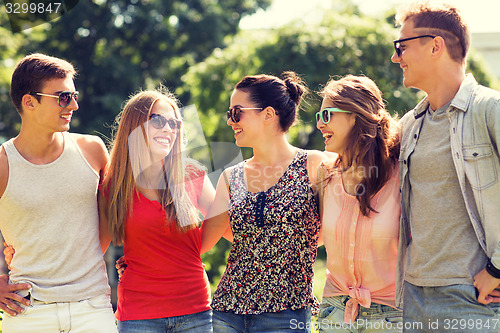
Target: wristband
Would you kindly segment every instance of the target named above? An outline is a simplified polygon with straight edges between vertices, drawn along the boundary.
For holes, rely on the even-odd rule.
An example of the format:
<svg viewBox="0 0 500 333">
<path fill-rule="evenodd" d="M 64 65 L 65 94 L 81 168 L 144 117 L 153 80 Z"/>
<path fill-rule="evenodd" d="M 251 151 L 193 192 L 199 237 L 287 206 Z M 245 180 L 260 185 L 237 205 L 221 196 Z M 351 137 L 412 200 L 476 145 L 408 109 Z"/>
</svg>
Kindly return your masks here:
<svg viewBox="0 0 500 333">
<path fill-rule="evenodd" d="M 491 260 L 488 260 L 488 262 L 486 266 L 486 270 L 491 276 L 495 278 L 500 279 L 500 269 L 496 268 L 491 262 Z"/>
</svg>

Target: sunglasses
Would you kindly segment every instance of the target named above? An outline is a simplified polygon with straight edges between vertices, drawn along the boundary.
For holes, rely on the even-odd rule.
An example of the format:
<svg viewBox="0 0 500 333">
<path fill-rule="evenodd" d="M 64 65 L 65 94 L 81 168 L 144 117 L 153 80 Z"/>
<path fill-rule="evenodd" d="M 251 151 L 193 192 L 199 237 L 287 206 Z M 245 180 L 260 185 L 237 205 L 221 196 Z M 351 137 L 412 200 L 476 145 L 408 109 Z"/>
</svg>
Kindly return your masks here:
<svg viewBox="0 0 500 333">
<path fill-rule="evenodd" d="M 231 108 L 227 111 L 226 112 L 227 120 L 231 119 L 234 123 L 238 123 L 240 120 L 240 115 L 243 109 L 244 110 L 263 110 L 263 108 L 244 108 L 236 106 L 236 107 Z"/>
<path fill-rule="evenodd" d="M 331 119 L 331 113 L 334 112 L 349 113 L 353 113 L 350 111 L 342 110 L 337 108 L 329 107 L 319 111 L 315 114 L 316 122 L 319 122 L 320 120 L 321 119 L 325 125 L 329 123 Z"/>
<path fill-rule="evenodd" d="M 171 131 L 177 134 L 180 130 L 182 122 L 176 119 L 172 118 L 167 119 L 163 116 L 159 114 L 154 114 L 154 113 L 149 116 L 150 121 L 149 121 L 152 126 L 156 129 L 162 129 L 164 128 L 166 124 L 168 124 Z"/>
<path fill-rule="evenodd" d="M 79 92 L 77 91 L 73 92 L 69 91 L 63 91 L 56 95 L 46 94 L 38 92 L 32 92 L 28 94 L 32 95 L 36 95 L 45 96 L 56 98 L 58 98 L 58 105 L 63 108 L 68 106 L 74 98 L 76 102 L 77 101 L 78 101 Z"/>
<path fill-rule="evenodd" d="M 431 35 L 421 35 L 419 36 L 402 39 L 396 40 L 393 41 L 394 45 L 395 51 L 398 57 L 400 57 L 403 51 L 401 47 L 401 43 L 407 41 L 422 38 L 427 37 L 434 38 L 437 36 Z"/>
</svg>

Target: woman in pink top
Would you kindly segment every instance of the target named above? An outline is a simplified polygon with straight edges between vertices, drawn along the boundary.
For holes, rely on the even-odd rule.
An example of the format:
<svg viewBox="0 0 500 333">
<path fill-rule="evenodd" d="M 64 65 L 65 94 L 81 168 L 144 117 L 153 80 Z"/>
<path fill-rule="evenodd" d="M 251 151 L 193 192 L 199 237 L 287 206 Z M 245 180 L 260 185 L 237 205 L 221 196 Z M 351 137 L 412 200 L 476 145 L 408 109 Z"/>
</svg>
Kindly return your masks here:
<svg viewBox="0 0 500 333">
<path fill-rule="evenodd" d="M 397 123 L 385 109 L 381 93 L 375 83 L 367 77 L 349 75 L 339 80 L 330 80 L 321 93 L 323 100 L 320 111 L 316 114 L 317 126 L 325 139 L 325 150 L 339 154 L 337 158 L 325 165 L 327 178 L 319 185 L 323 187 L 321 219 L 322 223 L 322 236 L 327 252 L 327 265 L 326 280 L 318 323 L 321 332 L 401 332 L 402 314 L 395 307 L 396 260 L 399 229 L 400 201 L 398 170 L 399 138 L 397 134 Z"/>
</svg>

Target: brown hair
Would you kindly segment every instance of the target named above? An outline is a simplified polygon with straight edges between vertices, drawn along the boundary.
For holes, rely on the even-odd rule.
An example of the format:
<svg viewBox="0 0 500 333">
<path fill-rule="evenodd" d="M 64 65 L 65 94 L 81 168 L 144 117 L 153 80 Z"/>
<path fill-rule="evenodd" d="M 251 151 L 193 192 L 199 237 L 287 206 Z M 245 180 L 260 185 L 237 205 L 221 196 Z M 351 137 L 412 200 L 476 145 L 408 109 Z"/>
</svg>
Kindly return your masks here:
<svg viewBox="0 0 500 333">
<path fill-rule="evenodd" d="M 73 79 L 77 75 L 74 68 L 68 61 L 38 53 L 25 56 L 17 65 L 12 76 L 10 92 L 11 99 L 18 112 L 22 115 L 22 99 L 24 95 L 33 92 L 39 92 L 43 89 L 43 85 L 48 81 L 52 79 L 64 79 L 69 76 Z M 34 96 L 40 102 L 40 96 Z"/>
<path fill-rule="evenodd" d="M 122 111 L 116 118 L 117 129 L 111 151 L 110 164 L 103 182 L 103 188 L 107 195 L 108 201 L 107 214 L 109 230 L 113 241 L 116 245 L 123 244 L 125 233 L 125 221 L 132 210 L 134 195 L 137 195 L 137 181 L 143 171 L 149 166 L 148 162 L 151 158 L 145 124 L 149 119 L 150 114 L 155 102 L 162 99 L 171 105 L 177 119 L 181 119 L 177 98 L 165 88 L 161 87 L 153 91 L 141 91 L 130 97 Z M 166 213 L 166 223 L 174 220 L 179 229 L 187 229 L 194 226 L 197 219 L 197 211 L 188 196 L 184 185 L 186 170 L 182 156 L 182 127 L 174 142 L 172 150 L 163 160 L 163 173 L 157 188 L 161 203 Z M 185 218 L 191 223 L 180 223 L 180 218 Z"/>
<path fill-rule="evenodd" d="M 441 36 L 445 41 L 448 53 L 453 60 L 460 63 L 466 59 L 470 46 L 470 34 L 469 29 L 460 12 L 457 8 L 450 4 L 430 4 L 429 1 L 427 1 L 413 3 L 399 11 L 395 18 L 397 25 L 400 25 L 412 19 L 415 28 L 425 28 L 421 33 L 430 34 L 436 36 Z"/>
<path fill-rule="evenodd" d="M 371 211 L 377 212 L 371 206 L 371 199 L 385 184 L 389 179 L 392 171 L 396 164 L 399 153 L 399 137 L 397 129 L 397 122 L 385 108 L 381 92 L 372 80 L 364 76 L 348 75 L 338 80 L 331 79 L 319 94 L 333 103 L 334 107 L 351 112 L 355 115 L 355 123 L 348 136 L 344 155 L 337 159 L 334 169 L 347 169 L 354 164 L 366 171 L 364 177 L 356 189 L 356 195 L 362 214 L 368 216 Z"/>
<path fill-rule="evenodd" d="M 288 71 L 282 74 L 283 79 L 270 75 L 263 74 L 244 77 L 235 87 L 235 89 L 244 91 L 250 93 L 250 99 L 254 104 L 263 109 L 269 106 L 275 109 L 279 117 L 280 127 L 283 132 L 287 132 L 290 127 L 294 124 L 297 118 L 297 112 L 298 106 L 303 96 L 308 91 L 306 86 L 296 73 Z"/>
</svg>

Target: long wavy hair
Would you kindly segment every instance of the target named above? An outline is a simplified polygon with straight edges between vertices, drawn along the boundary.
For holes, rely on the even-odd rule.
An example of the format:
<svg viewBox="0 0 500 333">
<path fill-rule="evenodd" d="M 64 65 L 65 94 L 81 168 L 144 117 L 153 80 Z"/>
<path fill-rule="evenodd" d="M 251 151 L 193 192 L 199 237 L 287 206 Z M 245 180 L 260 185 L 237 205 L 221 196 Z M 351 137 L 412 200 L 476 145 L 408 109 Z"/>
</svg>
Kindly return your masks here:
<svg viewBox="0 0 500 333">
<path fill-rule="evenodd" d="M 385 184 L 389 179 L 392 171 L 398 161 L 400 143 L 397 120 L 391 116 L 385 107 L 381 92 L 372 80 L 364 76 L 348 75 L 338 80 L 331 79 L 321 91 L 320 95 L 332 102 L 334 107 L 351 112 L 355 115 L 355 123 L 347 138 L 346 148 L 342 156 L 337 159 L 332 170 L 346 170 L 354 165 L 363 168 L 364 174 L 360 184 L 356 188 L 356 197 L 360 205 L 360 211 L 366 216 L 376 211 L 371 205 L 371 200 Z"/>
<path fill-rule="evenodd" d="M 159 89 L 139 92 L 129 98 L 121 113 L 116 117 L 115 122 L 116 129 L 112 145 L 110 163 L 102 185 L 108 200 L 107 210 L 108 226 L 114 244 L 122 245 L 125 238 L 125 222 L 133 208 L 133 197 L 138 194 L 138 186 L 143 187 L 140 178 L 154 162 L 149 146 L 147 125 L 154 103 L 161 99 L 171 105 L 177 119 L 181 120 L 177 98 L 164 87 L 160 87 Z M 186 168 L 182 150 L 183 144 L 183 134 L 181 125 L 181 130 L 177 135 L 171 151 L 162 161 L 162 172 L 156 188 L 162 205 L 166 213 L 166 223 L 176 223 L 179 229 L 188 229 L 195 225 L 198 217 L 196 209 L 188 196 L 184 185 Z"/>
</svg>

